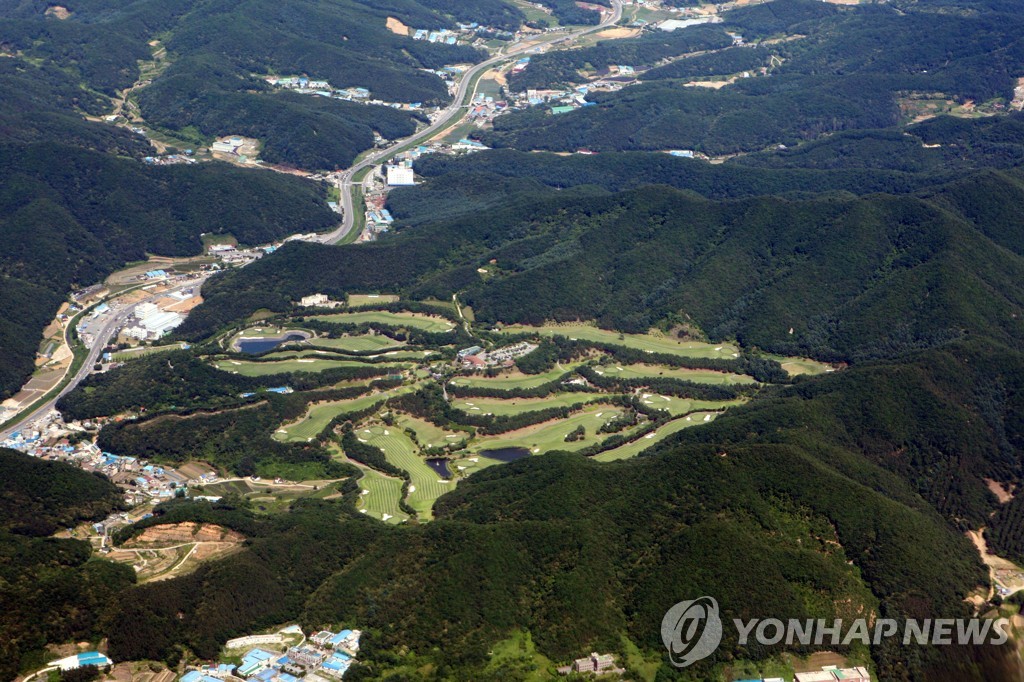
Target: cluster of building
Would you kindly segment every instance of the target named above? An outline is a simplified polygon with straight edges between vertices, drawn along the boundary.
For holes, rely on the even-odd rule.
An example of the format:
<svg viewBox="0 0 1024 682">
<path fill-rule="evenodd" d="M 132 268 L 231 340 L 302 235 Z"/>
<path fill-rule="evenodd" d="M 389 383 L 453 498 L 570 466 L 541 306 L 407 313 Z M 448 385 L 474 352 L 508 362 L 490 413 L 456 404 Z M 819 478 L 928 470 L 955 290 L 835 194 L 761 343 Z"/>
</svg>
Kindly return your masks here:
<svg viewBox="0 0 1024 682">
<path fill-rule="evenodd" d="M 871 682 L 871 678 L 867 669 L 863 667 L 840 668 L 836 666 L 826 666 L 818 671 L 795 673 L 794 682 Z M 790 682 L 784 678 L 776 677 L 760 678 L 738 680 L 735 682 Z"/>
<path fill-rule="evenodd" d="M 266 76 L 265 80 L 271 85 L 282 88 L 289 89 L 302 94 L 308 94 L 359 103 L 409 110 L 418 110 L 422 108 L 422 102 L 408 103 L 391 102 L 373 98 L 369 89 L 361 87 L 341 88 L 333 87 L 328 81 L 311 79 L 305 76 L 292 76 L 286 77 Z"/>
<path fill-rule="evenodd" d="M 478 346 L 473 346 L 459 350 L 456 356 L 464 369 L 480 369 L 499 366 L 506 367 L 512 366 L 515 360 L 526 355 L 536 349 L 538 345 L 523 341 L 515 344 L 490 351 L 486 351 Z"/>
<path fill-rule="evenodd" d="M 184 154 L 174 154 L 158 156 L 149 156 L 142 158 L 145 164 L 161 166 L 183 164 L 193 164 L 198 162 L 192 155 L 192 150 L 186 150 Z"/>
<path fill-rule="evenodd" d="M 432 43 L 440 43 L 450 45 L 454 45 L 458 42 L 460 35 L 459 33 L 446 29 L 431 31 L 424 29 L 415 30 L 411 37 L 415 40 L 425 40 Z M 473 24 L 473 29 L 477 28 L 477 24 Z"/>
<path fill-rule="evenodd" d="M 126 338 L 140 341 L 145 340 L 157 340 L 173 329 L 180 325 L 184 320 L 183 316 L 176 312 L 161 309 L 156 303 L 146 302 L 136 305 L 134 312 L 135 324 L 124 329 L 122 333 Z"/>
<path fill-rule="evenodd" d="M 558 668 L 559 673 L 565 675 L 572 673 L 591 673 L 601 675 L 617 674 L 621 675 L 626 671 L 616 666 L 613 654 L 599 654 L 593 651 L 589 656 L 574 660 L 572 664 Z"/>
<path fill-rule="evenodd" d="M 324 630 L 316 633 L 299 645 L 289 647 L 285 653 L 270 651 L 260 647 L 284 643 L 284 637 L 280 634 L 254 635 L 229 641 L 228 648 L 258 645 L 243 656 L 238 666 L 208 666 L 191 671 L 181 678 L 181 682 L 211 682 L 210 678 L 221 681 L 226 677 L 245 679 L 254 682 L 297 682 L 301 678 L 307 682 L 335 678 L 342 678 L 356 659 L 361 635 L 359 630 L 344 629 L 337 633 Z"/>
<path fill-rule="evenodd" d="M 871 678 L 867 669 L 863 667 L 843 668 L 836 666 L 825 666 L 820 671 L 796 673 L 794 682 L 871 682 Z"/>
</svg>

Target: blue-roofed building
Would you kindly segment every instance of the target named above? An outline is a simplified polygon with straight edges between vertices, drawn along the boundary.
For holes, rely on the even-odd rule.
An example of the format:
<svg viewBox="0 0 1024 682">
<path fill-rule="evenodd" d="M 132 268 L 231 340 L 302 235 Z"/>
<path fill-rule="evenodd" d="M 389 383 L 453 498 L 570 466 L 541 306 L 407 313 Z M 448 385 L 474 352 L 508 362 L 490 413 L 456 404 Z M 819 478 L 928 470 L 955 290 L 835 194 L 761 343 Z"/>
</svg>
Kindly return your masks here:
<svg viewBox="0 0 1024 682">
<path fill-rule="evenodd" d="M 243 677 L 249 677 L 256 674 L 269 667 L 271 658 L 273 658 L 273 654 L 260 649 L 254 649 L 244 655 L 238 670 L 238 674 Z"/>
<path fill-rule="evenodd" d="M 111 665 L 113 661 L 105 655 L 96 651 L 89 651 L 61 659 L 50 664 L 56 666 L 63 670 L 71 670 L 86 666 L 94 666 L 101 667 Z"/>
<path fill-rule="evenodd" d="M 252 677 L 259 682 L 271 682 L 275 679 L 277 675 L 277 671 L 271 668 L 266 668 Z"/>
<path fill-rule="evenodd" d="M 180 682 L 199 682 L 204 677 L 199 671 L 195 670 L 191 670 L 186 673 L 180 678 Z"/>
<path fill-rule="evenodd" d="M 282 673 L 279 675 L 279 679 L 282 682 L 298 682 L 298 678 L 290 674 L 286 673 Z"/>
</svg>

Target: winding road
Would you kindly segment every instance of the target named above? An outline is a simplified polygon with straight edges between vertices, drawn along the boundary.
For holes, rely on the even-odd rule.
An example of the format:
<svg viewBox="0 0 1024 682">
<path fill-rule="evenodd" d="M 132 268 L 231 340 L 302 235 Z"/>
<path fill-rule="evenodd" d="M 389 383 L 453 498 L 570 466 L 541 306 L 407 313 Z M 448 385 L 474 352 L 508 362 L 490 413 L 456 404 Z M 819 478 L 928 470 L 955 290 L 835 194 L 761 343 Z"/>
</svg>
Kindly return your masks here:
<svg viewBox="0 0 1024 682">
<path fill-rule="evenodd" d="M 607 28 L 618 23 L 622 16 L 623 0 L 611 0 L 612 10 L 599 24 L 582 28 L 568 33 L 560 33 L 549 39 L 537 43 L 519 45 L 507 52 L 501 51 L 497 55 L 474 66 L 464 73 L 452 102 L 430 126 L 379 151 L 374 152 L 337 176 L 336 181 L 340 191 L 343 214 L 342 224 L 335 230 L 320 237 L 316 240 L 328 244 L 335 244 L 347 237 L 355 225 L 353 190 L 360 183 L 353 183 L 354 176 L 392 156 L 401 150 L 427 140 L 451 125 L 457 117 L 461 118 L 471 99 L 478 81 L 477 76 L 499 64 L 527 52 L 566 42 L 575 42 L 584 36 Z"/>
<path fill-rule="evenodd" d="M 4 440 L 12 434 L 22 428 L 24 424 L 52 410 L 59 399 L 74 389 L 90 372 L 110 340 L 134 312 L 136 305 L 145 302 L 151 302 L 175 292 L 191 288 L 200 288 L 205 278 L 190 280 L 158 294 L 155 294 L 119 310 L 107 321 L 95 336 L 93 345 L 89 350 L 86 360 L 79 368 L 77 373 L 68 381 L 58 393 L 36 408 L 18 415 L 16 421 L 0 432 L 0 440 Z M 65 343 L 73 347 L 70 336 L 72 327 L 70 323 L 64 331 Z"/>
</svg>

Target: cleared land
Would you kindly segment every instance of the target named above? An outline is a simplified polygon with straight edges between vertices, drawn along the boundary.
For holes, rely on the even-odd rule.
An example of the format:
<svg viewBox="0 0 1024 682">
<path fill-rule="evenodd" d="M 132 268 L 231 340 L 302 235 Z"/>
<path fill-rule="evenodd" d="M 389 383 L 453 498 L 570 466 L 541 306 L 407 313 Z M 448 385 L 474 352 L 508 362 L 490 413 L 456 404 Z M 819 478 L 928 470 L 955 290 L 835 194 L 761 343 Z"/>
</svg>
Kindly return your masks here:
<svg viewBox="0 0 1024 682">
<path fill-rule="evenodd" d="M 507 326 L 502 331 L 506 333 L 530 333 L 548 336 L 564 336 L 569 338 L 631 348 L 653 353 L 668 353 L 690 357 L 713 358 L 733 358 L 739 356 L 739 349 L 734 345 L 726 343 L 718 344 L 679 340 L 665 335 L 653 333 L 645 334 L 622 334 L 585 324 L 567 324 L 563 325 L 547 325 L 539 327 L 516 325 Z"/>
<path fill-rule="evenodd" d="M 411 478 L 409 489 L 408 503 L 421 519 L 431 519 L 434 500 L 455 487 L 454 481 L 450 482 L 440 478 L 417 453 L 416 445 L 399 428 L 377 425 L 356 431 L 358 437 L 383 451 L 388 462 L 408 472 Z"/>
<path fill-rule="evenodd" d="M 555 380 L 578 367 L 581 363 L 574 363 L 567 365 L 560 365 L 549 371 L 541 374 L 529 375 L 517 371 L 507 372 L 496 377 L 476 376 L 462 376 L 453 378 L 450 383 L 459 386 L 499 389 L 504 390 L 521 388 L 526 389 L 540 386 Z"/>
<path fill-rule="evenodd" d="M 400 300 L 400 296 L 385 294 L 368 294 L 364 295 L 358 294 L 349 294 L 347 298 L 347 303 L 349 307 L 354 307 L 378 305 L 396 302 Z"/>
<path fill-rule="evenodd" d="M 469 398 L 453 400 L 451 405 L 457 409 L 470 414 L 492 414 L 496 416 L 502 416 L 515 415 L 557 407 L 567 407 L 576 404 L 607 400 L 608 395 L 579 392 L 555 394 L 544 398 L 526 398 L 508 399 L 486 398 Z"/>
<path fill-rule="evenodd" d="M 835 371 L 834 367 L 826 363 L 804 358 L 785 357 L 785 356 L 770 355 L 768 357 L 779 362 L 784 370 L 791 376 L 804 375 L 816 375 Z"/>
<path fill-rule="evenodd" d="M 720 385 L 749 384 L 754 383 L 754 379 L 746 375 L 708 370 L 702 370 L 686 368 L 677 368 L 660 365 L 636 364 L 632 365 L 609 365 L 594 367 L 595 371 L 604 376 L 626 379 L 653 378 L 659 377 L 685 380 L 697 383 Z"/>
<path fill-rule="evenodd" d="M 321 372 L 329 369 L 362 367 L 395 368 L 404 368 L 405 365 L 398 363 L 380 363 L 372 364 L 360 362 L 353 360 L 336 360 L 316 358 L 301 358 L 268 362 L 256 362 L 229 360 L 221 360 L 214 363 L 217 368 L 222 370 L 240 374 L 244 376 L 257 377 L 283 373 L 298 372 Z"/>
<path fill-rule="evenodd" d="M 311 319 L 327 323 L 355 325 L 373 323 L 395 327 L 415 328 L 430 332 L 448 332 L 455 328 L 455 324 L 446 318 L 406 312 L 368 311 L 315 316 Z"/>
<path fill-rule="evenodd" d="M 619 460 L 633 457 L 667 437 L 683 429 L 709 422 L 715 419 L 718 413 L 714 412 L 696 412 L 685 417 L 668 422 L 650 433 L 636 440 L 613 449 L 602 452 L 594 456 L 593 459 L 604 462 Z"/>
</svg>

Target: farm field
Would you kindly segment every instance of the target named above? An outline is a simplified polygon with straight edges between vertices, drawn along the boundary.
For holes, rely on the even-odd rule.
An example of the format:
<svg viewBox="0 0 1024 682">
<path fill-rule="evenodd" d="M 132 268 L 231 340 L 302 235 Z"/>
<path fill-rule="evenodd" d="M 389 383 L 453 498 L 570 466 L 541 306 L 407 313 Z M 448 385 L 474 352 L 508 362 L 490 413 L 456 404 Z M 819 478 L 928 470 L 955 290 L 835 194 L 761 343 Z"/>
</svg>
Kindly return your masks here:
<svg viewBox="0 0 1024 682">
<path fill-rule="evenodd" d="M 403 347 L 406 342 L 395 340 L 383 335 L 360 335 L 337 338 L 318 338 L 310 339 L 308 343 L 315 346 L 350 352 L 358 352 L 375 351 Z"/>
<path fill-rule="evenodd" d="M 604 440 L 613 434 L 599 434 L 598 429 L 607 422 L 623 414 L 623 409 L 606 404 L 596 404 L 564 419 L 533 425 L 503 434 L 481 437 L 469 447 L 473 454 L 478 455 L 482 450 L 521 447 L 530 450 L 532 454 L 541 454 L 554 450 L 575 451 Z M 579 426 L 583 426 L 586 431 L 585 437 L 579 441 L 566 442 L 565 437 Z"/>
<path fill-rule="evenodd" d="M 594 371 L 604 376 L 623 379 L 654 378 L 660 377 L 678 379 L 699 383 L 719 385 L 753 384 L 755 380 L 747 375 L 716 371 L 685 368 L 678 368 L 661 365 L 633 364 L 635 365 L 608 365 L 595 367 Z"/>
<path fill-rule="evenodd" d="M 580 324 L 534 326 L 510 325 L 501 330 L 506 333 L 532 333 L 547 336 L 564 336 L 568 338 L 626 347 L 653 353 L 667 353 L 689 357 L 730 359 L 738 356 L 740 350 L 735 345 L 727 343 L 715 344 L 691 341 L 685 341 L 654 333 L 642 334 L 621 334 L 617 332 L 601 329 L 596 326 Z"/>
<path fill-rule="evenodd" d="M 518 371 L 506 372 L 496 377 L 474 376 L 462 376 L 453 378 L 450 383 L 457 386 L 461 386 L 507 390 L 520 388 L 525 389 L 534 388 L 555 380 L 578 367 L 581 363 L 573 363 L 565 365 L 560 365 L 549 371 L 541 374 L 531 375 L 524 374 Z"/>
<path fill-rule="evenodd" d="M 356 430 L 356 436 L 383 451 L 388 462 L 410 473 L 411 480 L 409 488 L 408 503 L 423 520 L 432 518 L 432 507 L 435 500 L 446 492 L 454 488 L 456 482 L 443 480 L 426 463 L 423 458 L 418 455 L 416 445 L 397 427 L 389 427 L 381 425 L 376 425 Z"/>
<path fill-rule="evenodd" d="M 414 328 L 434 333 L 451 331 L 456 325 L 446 318 L 408 312 L 374 311 L 354 312 L 315 316 L 312 319 L 322 322 L 338 324 L 351 324 L 355 325 L 372 323 L 396 327 Z"/>
<path fill-rule="evenodd" d="M 575 404 L 606 400 L 608 395 L 580 392 L 573 393 L 561 393 L 541 398 L 516 398 L 510 399 L 488 398 L 477 398 L 473 397 L 452 400 L 452 407 L 467 413 L 491 414 L 499 416 L 517 415 L 523 413 L 542 410 L 554 407 L 567 407 Z"/>
<path fill-rule="evenodd" d="M 284 442 L 298 442 L 311 440 L 321 433 L 334 418 L 342 414 L 356 412 L 366 409 L 375 404 L 384 402 L 387 398 L 409 392 L 414 388 L 412 386 L 396 388 L 391 391 L 376 393 L 348 400 L 327 402 L 312 405 L 306 415 L 299 421 L 289 425 L 283 426 L 274 433 L 273 437 L 277 440 Z"/>
<path fill-rule="evenodd" d="M 625 459 L 633 457 L 667 437 L 686 428 L 709 422 L 716 418 L 718 413 L 714 412 L 697 412 L 666 423 L 649 433 L 631 442 L 595 455 L 593 459 L 603 462 L 607 462 Z"/>
<path fill-rule="evenodd" d="M 399 301 L 400 297 L 396 295 L 384 294 L 349 294 L 347 297 L 347 305 L 351 308 L 363 306 L 369 306 L 393 303 Z"/>
<path fill-rule="evenodd" d="M 402 368 L 407 366 L 400 363 L 380 363 L 372 364 L 351 360 L 338 360 L 318 358 L 297 358 L 267 362 L 259 362 L 228 360 L 215 361 L 214 365 L 219 369 L 240 374 L 244 376 L 257 377 L 283 373 L 298 372 L 321 372 L 329 369 L 366 367 L 371 366 L 375 367 Z"/>
</svg>

